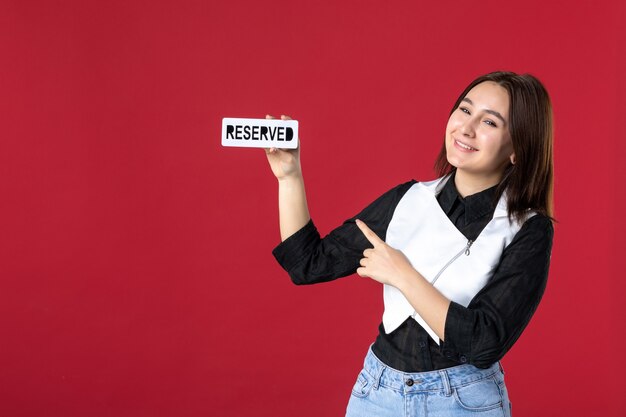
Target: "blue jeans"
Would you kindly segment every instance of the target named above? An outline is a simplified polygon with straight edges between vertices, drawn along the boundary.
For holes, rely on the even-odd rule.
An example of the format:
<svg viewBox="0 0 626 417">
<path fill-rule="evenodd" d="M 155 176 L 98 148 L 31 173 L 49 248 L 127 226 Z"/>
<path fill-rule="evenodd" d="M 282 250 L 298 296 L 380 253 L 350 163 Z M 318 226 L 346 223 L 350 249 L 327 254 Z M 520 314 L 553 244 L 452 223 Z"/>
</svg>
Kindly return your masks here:
<svg viewBox="0 0 626 417">
<path fill-rule="evenodd" d="M 462 365 L 441 370 L 428 372 L 406 373 L 388 367 L 377 358 L 370 349 L 364 361 L 364 368 L 360 373 L 354 386 L 347 409 L 346 417 L 411 417 L 419 416 L 440 417 L 462 416 L 485 417 L 511 417 L 510 404 L 504 380 L 504 372 L 498 362 L 486 369 L 477 368 L 472 365 Z"/>
</svg>

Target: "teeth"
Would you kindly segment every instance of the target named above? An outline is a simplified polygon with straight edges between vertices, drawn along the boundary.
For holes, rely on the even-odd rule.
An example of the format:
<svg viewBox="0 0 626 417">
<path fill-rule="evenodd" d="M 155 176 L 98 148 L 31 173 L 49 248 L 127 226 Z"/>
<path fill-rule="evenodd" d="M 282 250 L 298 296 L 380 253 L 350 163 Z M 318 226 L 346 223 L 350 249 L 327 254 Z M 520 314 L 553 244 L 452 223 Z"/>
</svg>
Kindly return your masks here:
<svg viewBox="0 0 626 417">
<path fill-rule="evenodd" d="M 457 139 L 456 143 L 463 148 L 467 149 L 468 150 L 478 150 L 465 144 L 461 142 L 460 143 Z"/>
</svg>

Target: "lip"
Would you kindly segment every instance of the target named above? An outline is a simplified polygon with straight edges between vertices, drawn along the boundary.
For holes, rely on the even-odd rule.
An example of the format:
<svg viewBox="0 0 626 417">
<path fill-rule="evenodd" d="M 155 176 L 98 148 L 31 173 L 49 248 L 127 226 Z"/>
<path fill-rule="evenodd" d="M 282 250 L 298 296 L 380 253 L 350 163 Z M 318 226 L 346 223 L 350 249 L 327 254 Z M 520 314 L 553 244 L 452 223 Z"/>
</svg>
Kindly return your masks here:
<svg viewBox="0 0 626 417">
<path fill-rule="evenodd" d="M 468 152 L 469 153 L 478 151 L 479 150 L 465 143 L 454 138 L 453 139 L 455 148 L 456 148 L 464 152 Z M 467 149 L 470 148 L 472 149 Z"/>
</svg>

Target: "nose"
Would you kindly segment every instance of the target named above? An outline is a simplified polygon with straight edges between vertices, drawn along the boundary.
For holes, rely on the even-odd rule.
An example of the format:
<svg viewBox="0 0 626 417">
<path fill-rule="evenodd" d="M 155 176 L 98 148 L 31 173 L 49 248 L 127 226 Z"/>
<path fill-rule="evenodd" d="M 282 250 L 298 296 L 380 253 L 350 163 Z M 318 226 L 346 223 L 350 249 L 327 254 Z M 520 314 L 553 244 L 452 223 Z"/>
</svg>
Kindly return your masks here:
<svg viewBox="0 0 626 417">
<path fill-rule="evenodd" d="M 473 119 L 469 118 L 463 122 L 460 128 L 461 133 L 465 136 L 468 137 L 472 137 L 474 134 L 474 123 Z"/>
</svg>

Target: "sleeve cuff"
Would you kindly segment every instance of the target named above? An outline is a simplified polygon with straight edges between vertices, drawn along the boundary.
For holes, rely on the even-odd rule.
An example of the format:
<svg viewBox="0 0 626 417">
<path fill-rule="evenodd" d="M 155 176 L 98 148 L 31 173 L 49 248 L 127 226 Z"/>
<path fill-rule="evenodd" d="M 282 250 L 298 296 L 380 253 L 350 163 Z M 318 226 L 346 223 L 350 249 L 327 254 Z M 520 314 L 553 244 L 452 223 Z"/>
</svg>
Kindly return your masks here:
<svg viewBox="0 0 626 417">
<path fill-rule="evenodd" d="M 469 363 L 472 361 L 471 354 L 471 343 L 473 336 L 472 326 L 470 324 L 472 319 L 467 316 L 472 313 L 465 307 L 453 301 L 451 301 L 447 314 L 444 332 L 444 340 L 440 347 L 443 355 L 448 358 L 462 363 Z"/>
<path fill-rule="evenodd" d="M 309 222 L 299 230 L 275 247 L 272 252 L 273 255 L 280 265 L 288 272 L 294 269 L 301 261 L 312 249 L 316 242 L 320 240 L 320 236 L 318 230 L 311 219 Z"/>
</svg>

